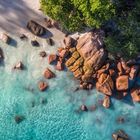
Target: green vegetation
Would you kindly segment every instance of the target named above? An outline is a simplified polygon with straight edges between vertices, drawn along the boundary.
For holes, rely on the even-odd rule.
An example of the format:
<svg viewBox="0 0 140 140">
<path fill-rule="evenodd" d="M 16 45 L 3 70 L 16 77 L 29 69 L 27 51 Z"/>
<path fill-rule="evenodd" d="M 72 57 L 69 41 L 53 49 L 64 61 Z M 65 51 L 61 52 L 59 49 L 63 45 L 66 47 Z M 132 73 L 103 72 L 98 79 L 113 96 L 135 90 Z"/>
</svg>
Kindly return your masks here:
<svg viewBox="0 0 140 140">
<path fill-rule="evenodd" d="M 41 7 L 42 9 L 47 15 L 56 20 L 59 21 L 63 28 L 71 32 L 84 30 L 85 27 L 96 28 L 100 28 L 104 29 L 106 33 L 105 42 L 108 51 L 116 55 L 116 54 L 120 54 L 126 58 L 130 58 L 136 56 L 136 55 L 140 49 L 139 50 L 140 46 L 139 47 L 140 41 L 140 12 L 139 14 L 140 8 L 140 1 L 138 0 L 41 0 Z"/>
</svg>

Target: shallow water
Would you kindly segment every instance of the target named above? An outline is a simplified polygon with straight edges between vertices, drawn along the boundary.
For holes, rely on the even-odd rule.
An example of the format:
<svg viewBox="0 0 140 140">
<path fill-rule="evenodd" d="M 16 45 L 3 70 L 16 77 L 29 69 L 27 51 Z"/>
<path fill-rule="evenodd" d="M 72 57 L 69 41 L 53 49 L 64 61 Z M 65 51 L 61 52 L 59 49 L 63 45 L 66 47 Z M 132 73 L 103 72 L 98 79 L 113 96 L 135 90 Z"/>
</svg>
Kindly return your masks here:
<svg viewBox="0 0 140 140">
<path fill-rule="evenodd" d="M 0 41 L 0 47 L 3 49 L 5 57 L 4 64 L 0 66 L 0 140 L 69 140 L 111 140 L 111 134 L 117 129 L 124 129 L 129 135 L 133 140 L 140 140 L 140 104 L 133 104 L 124 100 L 125 101 L 119 101 L 112 99 L 113 106 L 109 109 L 104 109 L 98 102 L 98 100 L 102 99 L 102 94 L 96 91 L 95 89 L 89 92 L 84 91 L 80 91 L 74 92 L 75 88 L 79 83 L 75 80 L 70 72 L 61 72 L 55 71 L 55 69 L 47 64 L 47 58 L 40 58 L 38 53 L 42 50 L 46 50 L 46 53 L 55 52 L 56 46 L 52 47 L 48 46 L 43 43 L 42 47 L 36 48 L 31 46 L 29 42 L 21 41 L 16 38 L 17 42 L 17 47 L 5 45 Z M 51 67 L 57 76 L 55 79 L 47 80 L 43 79 L 42 73 L 46 67 Z M 41 78 L 49 83 L 49 89 L 45 92 L 40 92 L 37 87 L 37 83 Z M 94 111 L 92 111 L 81 113 L 76 110 L 80 107 L 79 106 L 84 103 L 89 107 L 96 105 L 97 109 Z M 20 71 L 13 71 L 12 68 L 15 63 L 19 61 L 20 60 L 26 65 L 26 70 Z M 14 119 L 15 115 L 22 115 L 26 118 L 20 124 L 16 124 Z M 124 124 L 118 124 L 116 120 L 119 116 L 123 116 L 125 120 Z M 46 101 L 43 105 L 42 100 Z"/>
</svg>

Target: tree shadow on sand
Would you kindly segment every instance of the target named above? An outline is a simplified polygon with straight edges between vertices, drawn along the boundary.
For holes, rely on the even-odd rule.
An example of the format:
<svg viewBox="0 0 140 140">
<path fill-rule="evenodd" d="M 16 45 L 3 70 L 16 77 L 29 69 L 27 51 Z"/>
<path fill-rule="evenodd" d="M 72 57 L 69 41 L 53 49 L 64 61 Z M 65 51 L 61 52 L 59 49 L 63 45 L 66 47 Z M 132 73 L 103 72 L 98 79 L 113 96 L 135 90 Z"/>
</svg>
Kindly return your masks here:
<svg viewBox="0 0 140 140">
<path fill-rule="evenodd" d="M 42 14 L 30 8 L 24 0 L 0 0 L 0 19 L 3 19 L 1 20 L 0 21 L 0 28 L 1 28 L 5 31 L 9 33 L 15 33 L 20 34 L 19 28 L 20 29 L 22 29 L 27 30 L 26 26 L 28 21 L 32 19 L 33 20 L 38 22 L 41 23 L 41 22 L 44 18 Z M 45 38 L 47 38 L 52 36 L 52 34 L 51 32 L 47 30 L 46 35 L 42 37 Z"/>
</svg>

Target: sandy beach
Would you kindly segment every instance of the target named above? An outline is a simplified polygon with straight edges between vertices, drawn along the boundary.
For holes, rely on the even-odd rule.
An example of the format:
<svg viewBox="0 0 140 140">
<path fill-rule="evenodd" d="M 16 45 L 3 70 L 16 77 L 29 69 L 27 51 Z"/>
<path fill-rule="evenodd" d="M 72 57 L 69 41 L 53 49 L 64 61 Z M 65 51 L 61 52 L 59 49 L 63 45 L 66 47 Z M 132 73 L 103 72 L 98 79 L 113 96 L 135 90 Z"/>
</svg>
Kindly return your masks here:
<svg viewBox="0 0 140 140">
<path fill-rule="evenodd" d="M 0 32 L 5 32 L 9 34 L 17 35 L 24 34 L 31 37 L 34 37 L 34 35 L 33 35 L 27 30 L 26 25 L 29 20 L 34 20 L 43 25 L 44 24 L 43 21 L 44 21 L 43 19 L 47 16 L 43 15 L 42 11 L 38 10 L 40 9 L 40 5 L 39 0 L 0 0 Z M 55 39 L 60 40 L 63 38 L 63 34 L 62 32 L 54 28 L 49 30 L 52 32 L 54 40 Z"/>
</svg>

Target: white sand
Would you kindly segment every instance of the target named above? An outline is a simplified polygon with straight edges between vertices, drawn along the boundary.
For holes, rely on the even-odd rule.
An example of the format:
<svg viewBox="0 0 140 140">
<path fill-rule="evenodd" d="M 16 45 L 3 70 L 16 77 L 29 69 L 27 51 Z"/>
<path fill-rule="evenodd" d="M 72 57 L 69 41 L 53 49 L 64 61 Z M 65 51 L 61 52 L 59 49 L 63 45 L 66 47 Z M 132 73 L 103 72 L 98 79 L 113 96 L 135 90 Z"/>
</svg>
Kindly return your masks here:
<svg viewBox="0 0 140 140">
<path fill-rule="evenodd" d="M 34 20 L 43 25 L 44 20 L 43 20 L 45 16 L 43 14 L 39 9 L 40 7 L 39 0 L 0 0 L 0 32 L 4 32 L 15 35 L 24 34 L 32 38 L 32 37 L 36 37 L 30 33 L 26 28 L 26 25 L 29 20 Z M 53 38 L 57 40 L 61 40 L 64 36 L 64 34 L 56 29 L 52 28 L 54 29 L 49 29 L 52 33 L 53 34 Z"/>
</svg>

